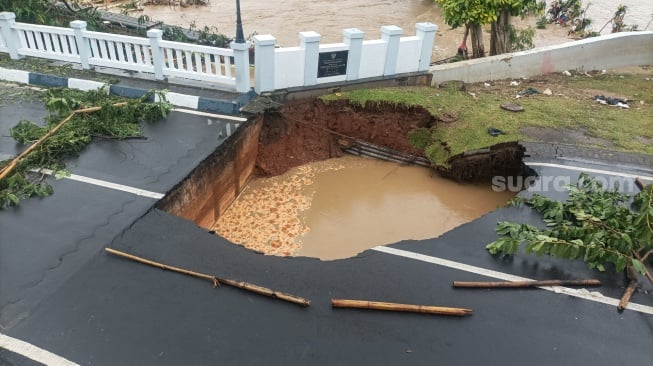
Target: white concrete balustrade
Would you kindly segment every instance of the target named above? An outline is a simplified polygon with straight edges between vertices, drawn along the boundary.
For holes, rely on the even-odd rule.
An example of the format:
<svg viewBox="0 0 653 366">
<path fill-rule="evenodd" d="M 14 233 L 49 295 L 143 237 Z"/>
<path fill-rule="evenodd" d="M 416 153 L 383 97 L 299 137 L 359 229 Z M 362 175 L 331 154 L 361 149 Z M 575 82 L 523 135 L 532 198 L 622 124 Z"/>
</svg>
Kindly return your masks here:
<svg viewBox="0 0 653 366">
<path fill-rule="evenodd" d="M 417 31 L 415 36 L 401 37 L 403 30 L 395 26 L 385 26 L 381 28 L 382 38 L 378 40 L 364 40 L 364 32 L 355 28 L 343 30 L 343 43 L 321 44 L 321 35 L 315 32 L 300 32 L 299 47 L 276 48 L 276 38 L 271 35 L 258 35 L 254 37 L 256 59 L 255 64 L 255 89 L 257 93 L 297 87 L 309 87 L 321 84 L 397 75 L 401 74 L 428 71 L 431 54 L 437 29 L 436 25 L 429 23 L 417 23 L 416 27 Z M 334 62 L 329 64 L 330 55 Z"/>
<path fill-rule="evenodd" d="M 219 83 L 239 92 L 247 92 L 250 88 L 249 42 L 241 44 L 232 42 L 229 48 L 218 48 L 162 40 L 162 30 L 155 29 L 147 31 L 147 38 L 88 31 L 84 21 L 72 21 L 69 28 L 36 25 L 15 22 L 15 14 L 8 12 L 0 12 L 0 52 L 9 53 L 13 60 L 29 56 L 81 64 L 82 69 L 90 69 L 98 66 L 153 74 L 156 80 L 164 80 L 169 77 L 175 77 Z M 364 40 L 364 33 L 356 28 L 344 30 L 343 43 L 321 44 L 321 35 L 315 32 L 301 32 L 299 47 L 276 48 L 276 39 L 269 35 L 259 35 L 254 37 L 256 59 L 255 72 L 255 90 L 259 93 L 295 87 L 305 87 L 334 82 L 342 82 L 416 72 L 427 72 L 437 26 L 430 23 L 417 23 L 415 36 L 402 37 L 403 30 L 395 26 L 385 26 L 381 28 L 382 38 L 377 40 Z"/>
<path fill-rule="evenodd" d="M 90 31 L 86 30 L 86 21 L 72 21 L 69 28 L 36 25 L 15 22 L 15 14 L 8 12 L 0 12 L 0 52 L 8 52 L 13 60 L 29 56 L 82 64 L 82 68 L 89 69 L 98 66 L 138 72 L 152 73 L 158 81 L 171 77 L 176 77 L 218 83 L 240 92 L 247 92 L 250 88 L 249 55 L 249 43 L 241 44 L 232 43 L 231 48 L 217 48 L 162 40 L 162 30 L 151 30 L 147 32 L 148 38 L 135 37 Z"/>
</svg>

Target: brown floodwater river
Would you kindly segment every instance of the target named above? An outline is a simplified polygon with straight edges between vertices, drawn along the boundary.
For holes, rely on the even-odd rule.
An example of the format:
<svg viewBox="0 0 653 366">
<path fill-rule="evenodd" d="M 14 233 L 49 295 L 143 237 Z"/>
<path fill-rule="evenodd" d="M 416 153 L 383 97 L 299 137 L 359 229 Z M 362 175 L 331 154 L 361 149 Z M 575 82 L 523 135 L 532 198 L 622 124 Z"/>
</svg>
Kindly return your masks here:
<svg viewBox="0 0 653 366">
<path fill-rule="evenodd" d="M 438 25 L 439 29 L 433 50 L 433 61 L 455 55 L 457 47 L 462 38 L 463 29 L 459 28 L 454 30 L 447 26 L 442 18 L 439 10 L 432 0 L 384 0 L 380 1 L 360 0 L 241 0 L 241 10 L 245 35 L 255 32 L 274 35 L 281 46 L 297 46 L 299 42 L 299 31 L 315 31 L 321 34 L 324 42 L 341 42 L 343 29 L 356 27 L 364 31 L 367 39 L 380 39 L 380 26 L 387 25 L 396 25 L 403 28 L 405 35 L 414 35 L 414 23 L 427 21 Z M 198 26 L 216 26 L 221 32 L 233 37 L 235 33 L 235 0 L 211 0 L 207 6 L 191 6 L 184 8 L 177 6 L 162 5 L 158 6 L 146 6 L 144 13 L 155 19 L 170 24 L 187 27 L 193 22 Z M 629 10 L 624 20 L 627 25 L 637 24 L 640 30 L 646 27 L 653 13 L 653 0 L 592 0 L 587 12 L 587 17 L 593 20 L 592 28 L 597 31 L 611 18 L 619 3 L 628 6 Z M 567 34 L 568 29 L 549 24 L 545 30 L 538 30 L 534 39 L 535 47 L 562 43 L 570 40 Z M 535 18 L 523 19 L 515 18 L 514 23 L 521 28 L 535 25 Z M 489 50 L 489 32 L 486 36 L 486 50 Z M 611 32 L 609 26 L 604 29 L 603 34 Z"/>
<path fill-rule="evenodd" d="M 369 248 L 409 239 L 423 239 L 436 237 L 462 224 L 470 221 L 505 204 L 515 194 L 508 192 L 494 192 L 489 184 L 459 184 L 434 175 L 426 168 L 407 166 L 360 157 L 347 156 L 297 167 L 282 176 L 253 180 L 212 229 L 231 241 L 267 254 L 316 257 L 327 260 L 350 257 Z"/>
</svg>

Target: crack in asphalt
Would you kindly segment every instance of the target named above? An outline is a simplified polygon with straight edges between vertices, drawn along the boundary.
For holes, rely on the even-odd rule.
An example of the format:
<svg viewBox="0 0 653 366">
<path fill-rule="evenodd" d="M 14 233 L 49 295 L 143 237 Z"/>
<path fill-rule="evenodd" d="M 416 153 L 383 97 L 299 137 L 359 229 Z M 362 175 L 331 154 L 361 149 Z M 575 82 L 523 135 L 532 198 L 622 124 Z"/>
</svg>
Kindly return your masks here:
<svg viewBox="0 0 653 366">
<path fill-rule="evenodd" d="M 95 237 L 97 232 L 101 229 L 110 225 L 114 217 L 118 216 L 124 212 L 126 207 L 138 201 L 139 197 L 134 197 L 122 203 L 118 209 L 112 212 L 100 223 L 88 229 L 89 233 L 83 235 L 76 240 L 71 249 L 64 252 L 58 257 L 56 264 L 45 269 L 38 280 L 30 282 L 23 287 L 21 292 L 28 292 L 36 288 L 45 281 L 49 274 L 61 267 L 65 258 L 75 253 L 79 252 L 85 242 Z M 16 306 L 21 302 L 25 300 L 25 296 L 21 296 L 6 303 L 1 309 L 4 311 L 7 307 Z M 71 273 L 72 276 L 75 273 Z"/>
<path fill-rule="evenodd" d="M 167 168 L 163 170 L 152 179 L 145 182 L 147 186 L 150 185 L 161 182 L 161 179 L 165 176 L 172 173 L 175 168 L 182 165 L 181 163 L 190 157 L 194 152 L 198 151 L 202 145 L 193 145 L 190 149 L 186 150 L 184 154 L 178 158 L 174 164 L 170 164 L 165 167 Z M 214 149 L 206 156 L 209 156 L 219 145 L 214 147 Z M 183 176 L 178 180 L 180 181 L 184 178 Z M 189 164 L 185 164 L 182 166 L 186 166 Z M 206 158 L 204 156 L 202 160 Z M 196 167 L 194 165 L 193 169 Z M 169 188 L 165 189 L 168 190 Z"/>
</svg>

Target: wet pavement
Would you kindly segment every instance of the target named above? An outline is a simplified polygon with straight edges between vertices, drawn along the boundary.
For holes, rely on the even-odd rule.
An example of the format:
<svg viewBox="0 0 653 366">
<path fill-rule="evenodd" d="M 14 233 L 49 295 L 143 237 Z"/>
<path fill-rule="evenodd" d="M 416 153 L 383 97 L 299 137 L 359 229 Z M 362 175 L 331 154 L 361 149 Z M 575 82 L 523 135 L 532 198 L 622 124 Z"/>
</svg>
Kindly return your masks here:
<svg viewBox="0 0 653 366">
<path fill-rule="evenodd" d="M 266 256 L 238 247 L 190 222 L 154 208 L 157 199 L 68 179 L 52 181 L 55 192 L 51 197 L 23 201 L 19 207 L 0 211 L 0 321 L 2 333 L 33 344 L 76 363 L 97 365 L 312 364 L 434 364 L 525 364 L 649 364 L 651 359 L 650 342 L 653 337 L 653 286 L 645 281 L 632 298 L 637 308 L 619 313 L 615 307 L 586 298 L 536 289 L 512 290 L 461 290 L 450 287 L 453 280 L 489 280 L 497 275 L 492 272 L 475 272 L 470 266 L 533 279 L 600 278 L 605 286 L 588 290 L 619 299 L 627 282 L 624 276 L 591 271 L 582 263 L 520 253 L 509 259 L 487 254 L 483 246 L 495 238 L 494 227 L 497 221 L 510 220 L 539 224 L 539 217 L 527 208 L 501 208 L 434 239 L 403 241 L 381 249 L 375 248 L 348 259 L 329 261 L 300 257 L 292 259 Z M 222 132 L 229 121 L 175 112 L 165 121 L 146 126 L 147 141 L 98 141 L 68 163 L 72 173 L 163 194 L 171 190 L 193 167 L 227 139 Z M 106 245 L 171 265 L 215 275 L 246 281 L 311 299 L 312 307 L 304 308 L 224 286 L 213 289 L 211 283 L 121 259 L 104 253 Z M 462 318 L 330 308 L 330 298 L 348 298 L 471 308 L 475 314 Z M 650 176 L 651 166 L 638 165 L 636 156 L 629 165 L 611 166 L 589 159 L 570 161 L 542 150 L 533 167 L 543 177 L 569 176 L 572 182 L 579 174 L 567 166 L 628 172 Z M 0 363 L 23 365 L 37 364 L 11 352 L 0 349 Z M 34 106 L 16 108 L 15 115 L 39 116 L 44 112 Z M 14 154 L 20 149 L 2 140 L 0 154 Z M 0 131 L 17 122 L 0 113 Z M 541 189 L 544 194 L 561 198 L 564 194 L 549 188 L 550 182 Z"/>
</svg>

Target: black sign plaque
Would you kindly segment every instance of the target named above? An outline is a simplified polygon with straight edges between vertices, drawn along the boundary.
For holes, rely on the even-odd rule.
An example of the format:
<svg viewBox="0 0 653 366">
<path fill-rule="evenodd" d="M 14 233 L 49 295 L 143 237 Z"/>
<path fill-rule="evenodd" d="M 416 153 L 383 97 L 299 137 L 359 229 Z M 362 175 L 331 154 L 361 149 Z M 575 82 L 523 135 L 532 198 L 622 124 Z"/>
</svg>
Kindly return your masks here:
<svg viewBox="0 0 653 366">
<path fill-rule="evenodd" d="M 318 66 L 318 78 L 328 77 L 335 76 L 346 75 L 348 56 L 348 50 L 342 50 L 344 51 L 323 52 L 319 53 Z"/>
</svg>

